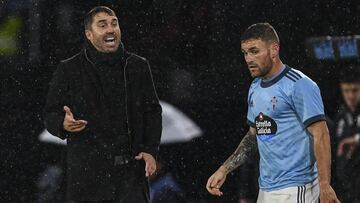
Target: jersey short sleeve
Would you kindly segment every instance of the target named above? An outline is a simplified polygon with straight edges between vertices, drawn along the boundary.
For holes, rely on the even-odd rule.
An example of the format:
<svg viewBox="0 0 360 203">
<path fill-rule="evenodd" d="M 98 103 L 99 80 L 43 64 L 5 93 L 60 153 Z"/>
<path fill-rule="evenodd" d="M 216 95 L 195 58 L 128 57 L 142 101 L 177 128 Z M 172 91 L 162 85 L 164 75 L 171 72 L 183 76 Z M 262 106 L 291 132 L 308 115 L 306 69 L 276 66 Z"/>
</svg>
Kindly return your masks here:
<svg viewBox="0 0 360 203">
<path fill-rule="evenodd" d="M 252 127 L 255 127 L 255 122 L 254 124 L 255 118 L 256 117 L 253 111 L 254 105 L 252 97 L 253 92 L 252 88 L 250 88 L 248 96 L 248 101 L 247 99 L 248 104 L 247 119 L 247 124 Z"/>
<path fill-rule="evenodd" d="M 321 120 L 325 120 L 324 108 L 319 88 L 315 82 L 308 78 L 304 77 L 298 81 L 294 86 L 292 97 L 294 107 L 297 114 L 303 123 L 306 128 L 313 123 Z"/>
</svg>

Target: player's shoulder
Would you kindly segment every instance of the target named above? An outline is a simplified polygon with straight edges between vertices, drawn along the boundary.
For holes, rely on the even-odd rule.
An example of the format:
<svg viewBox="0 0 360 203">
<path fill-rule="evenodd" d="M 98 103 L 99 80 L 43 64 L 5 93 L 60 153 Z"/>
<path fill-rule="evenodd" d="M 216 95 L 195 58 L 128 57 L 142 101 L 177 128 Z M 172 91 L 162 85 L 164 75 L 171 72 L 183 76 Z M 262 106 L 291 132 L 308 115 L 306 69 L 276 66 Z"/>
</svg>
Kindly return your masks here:
<svg viewBox="0 0 360 203">
<path fill-rule="evenodd" d="M 259 86 L 261 82 L 261 79 L 259 78 L 255 78 L 250 85 L 249 91 L 250 90 L 252 90 Z"/>
<path fill-rule="evenodd" d="M 301 89 L 315 87 L 317 88 L 318 87 L 316 83 L 309 77 L 306 74 L 299 70 L 294 68 L 290 68 L 288 72 L 286 73 L 285 78 L 287 78 L 287 81 L 288 85 L 294 87 L 291 89 Z"/>
<path fill-rule="evenodd" d="M 287 66 L 287 70 L 284 75 L 285 80 L 283 80 L 287 83 L 294 84 L 298 82 L 299 80 L 303 80 L 302 79 L 307 77 L 304 73 L 296 69 L 289 66 Z"/>
<path fill-rule="evenodd" d="M 259 78 L 255 78 L 250 85 L 248 93 L 248 99 L 250 102 L 250 99 L 255 91 L 256 87 L 259 87 L 260 85 L 261 80 Z"/>
<path fill-rule="evenodd" d="M 291 67 L 289 67 L 288 70 L 284 76 L 285 76 L 286 80 L 283 80 L 288 84 L 286 85 L 293 84 L 291 85 L 296 85 L 304 83 L 315 83 L 311 78 L 306 75 L 306 74 L 299 70 Z"/>
</svg>

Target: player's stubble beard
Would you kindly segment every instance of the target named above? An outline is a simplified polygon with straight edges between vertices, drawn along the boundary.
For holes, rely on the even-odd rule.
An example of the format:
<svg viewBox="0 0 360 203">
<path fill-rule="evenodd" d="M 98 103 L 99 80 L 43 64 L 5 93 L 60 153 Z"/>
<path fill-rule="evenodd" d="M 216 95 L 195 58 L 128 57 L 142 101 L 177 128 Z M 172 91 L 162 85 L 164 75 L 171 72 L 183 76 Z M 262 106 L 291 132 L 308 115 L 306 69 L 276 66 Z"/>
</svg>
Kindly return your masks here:
<svg viewBox="0 0 360 203">
<path fill-rule="evenodd" d="M 270 72 L 272 69 L 273 65 L 273 61 L 272 61 L 270 56 L 267 56 L 266 59 L 266 61 L 264 65 L 263 66 L 263 67 L 258 66 L 259 73 L 255 75 L 252 75 L 253 78 L 260 78 L 258 77 L 265 79 L 269 79 L 265 77 L 270 73 Z"/>
</svg>

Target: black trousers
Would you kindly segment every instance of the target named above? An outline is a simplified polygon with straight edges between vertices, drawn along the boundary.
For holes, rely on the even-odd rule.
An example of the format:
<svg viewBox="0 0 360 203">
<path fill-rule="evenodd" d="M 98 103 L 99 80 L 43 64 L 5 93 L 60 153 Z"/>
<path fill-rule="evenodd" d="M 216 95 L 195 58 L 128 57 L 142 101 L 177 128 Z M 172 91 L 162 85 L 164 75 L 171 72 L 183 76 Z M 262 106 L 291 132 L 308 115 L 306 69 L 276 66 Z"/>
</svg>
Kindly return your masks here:
<svg viewBox="0 0 360 203">
<path fill-rule="evenodd" d="M 145 177 L 145 166 L 142 160 L 140 161 L 131 161 L 130 163 L 116 166 L 116 198 L 113 200 L 88 201 L 71 201 L 67 203 L 150 203 L 149 192 L 149 186 L 146 178 Z"/>
</svg>

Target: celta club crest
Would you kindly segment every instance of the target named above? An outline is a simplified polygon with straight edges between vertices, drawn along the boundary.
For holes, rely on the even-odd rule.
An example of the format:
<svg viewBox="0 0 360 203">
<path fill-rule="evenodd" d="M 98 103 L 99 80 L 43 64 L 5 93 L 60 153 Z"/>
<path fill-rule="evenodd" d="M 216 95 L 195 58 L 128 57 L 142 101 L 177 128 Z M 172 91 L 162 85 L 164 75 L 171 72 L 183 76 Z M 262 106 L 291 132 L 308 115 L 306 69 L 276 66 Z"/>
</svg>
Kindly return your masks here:
<svg viewBox="0 0 360 203">
<path fill-rule="evenodd" d="M 272 106 L 272 110 L 274 111 L 277 103 L 277 99 L 274 95 L 271 100 Z"/>
</svg>

